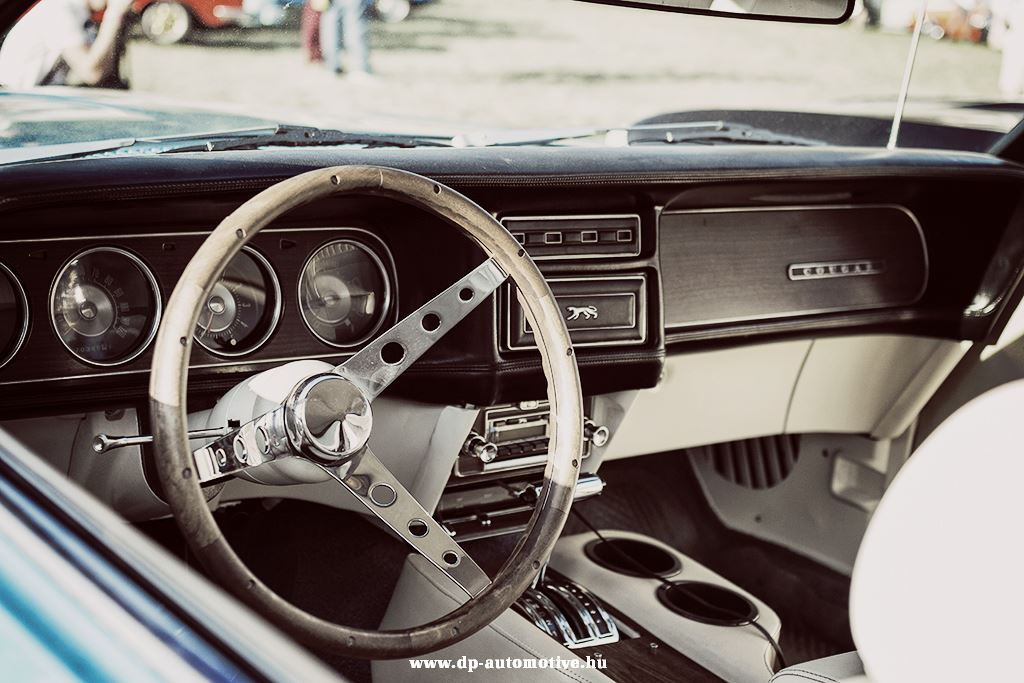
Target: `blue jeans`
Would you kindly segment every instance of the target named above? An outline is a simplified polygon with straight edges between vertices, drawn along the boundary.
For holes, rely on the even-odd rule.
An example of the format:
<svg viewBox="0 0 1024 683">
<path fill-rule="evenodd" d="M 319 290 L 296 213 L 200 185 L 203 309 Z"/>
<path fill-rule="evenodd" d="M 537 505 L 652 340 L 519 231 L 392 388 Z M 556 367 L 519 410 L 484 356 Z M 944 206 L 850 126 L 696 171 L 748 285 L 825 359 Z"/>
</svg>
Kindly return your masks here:
<svg viewBox="0 0 1024 683">
<path fill-rule="evenodd" d="M 333 0 L 321 17 L 320 28 L 320 39 L 325 65 L 333 72 L 340 73 L 343 67 L 348 72 L 369 72 L 368 20 L 367 15 L 373 0 Z M 340 54 L 344 52 L 344 65 Z"/>
</svg>

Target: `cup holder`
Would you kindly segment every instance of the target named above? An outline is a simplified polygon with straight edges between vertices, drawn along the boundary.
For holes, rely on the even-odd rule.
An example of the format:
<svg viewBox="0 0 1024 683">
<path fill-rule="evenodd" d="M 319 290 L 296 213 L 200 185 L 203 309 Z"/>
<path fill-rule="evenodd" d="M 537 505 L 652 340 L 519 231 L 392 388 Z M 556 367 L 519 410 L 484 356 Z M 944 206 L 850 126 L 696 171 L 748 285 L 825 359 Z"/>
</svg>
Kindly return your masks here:
<svg viewBox="0 0 1024 683">
<path fill-rule="evenodd" d="M 665 578 L 677 574 L 683 568 L 677 557 L 658 546 L 645 541 L 625 538 L 612 538 L 605 541 L 596 539 L 588 543 L 584 548 L 585 555 L 592 561 L 602 567 L 624 575 L 646 578 L 657 577 Z"/>
<path fill-rule="evenodd" d="M 675 613 L 688 619 L 709 625 L 726 626 L 742 626 L 752 622 L 758 617 L 758 609 L 750 600 L 736 592 L 727 588 L 709 583 L 694 581 L 677 581 L 664 584 L 657 589 L 657 596 L 661 603 Z"/>
</svg>

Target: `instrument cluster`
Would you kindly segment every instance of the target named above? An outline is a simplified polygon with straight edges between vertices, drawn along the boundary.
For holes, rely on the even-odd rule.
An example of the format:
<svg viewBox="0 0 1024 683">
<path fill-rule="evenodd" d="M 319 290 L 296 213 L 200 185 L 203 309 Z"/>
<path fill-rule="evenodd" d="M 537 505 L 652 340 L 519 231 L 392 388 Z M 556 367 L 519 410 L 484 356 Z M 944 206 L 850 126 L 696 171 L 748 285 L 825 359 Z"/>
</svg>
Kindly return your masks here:
<svg viewBox="0 0 1024 683">
<path fill-rule="evenodd" d="M 229 262 L 207 297 L 193 332 L 197 346 L 214 358 L 235 359 L 251 357 L 280 332 L 286 306 L 298 314 L 289 326 L 286 347 L 304 356 L 330 355 L 332 349 L 352 350 L 371 340 L 395 314 L 395 266 L 386 245 L 377 237 L 360 229 L 267 230 Z M 48 252 L 39 248 L 25 257 L 8 259 L 0 249 L 0 369 L 9 364 L 37 342 L 39 333 L 52 335 L 71 359 L 84 368 L 114 368 L 130 364 L 149 349 L 157 333 L 165 303 L 202 234 L 60 240 L 70 255 L 54 262 L 45 309 L 38 305 L 45 274 L 27 260 Z"/>
</svg>

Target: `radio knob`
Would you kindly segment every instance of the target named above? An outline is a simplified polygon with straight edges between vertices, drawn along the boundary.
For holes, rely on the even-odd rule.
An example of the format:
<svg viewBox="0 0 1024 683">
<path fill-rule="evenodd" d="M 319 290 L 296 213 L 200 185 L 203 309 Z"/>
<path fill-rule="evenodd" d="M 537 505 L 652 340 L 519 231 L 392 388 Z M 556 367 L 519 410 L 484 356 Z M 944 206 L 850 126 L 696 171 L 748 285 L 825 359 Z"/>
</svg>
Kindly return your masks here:
<svg viewBox="0 0 1024 683">
<path fill-rule="evenodd" d="M 585 438 L 590 440 L 593 445 L 598 448 L 604 447 L 609 441 L 611 434 L 609 428 L 603 425 L 599 425 L 590 418 L 586 418 L 584 422 L 584 434 Z"/>
<path fill-rule="evenodd" d="M 482 463 L 490 463 L 498 456 L 498 447 L 493 443 L 488 441 L 475 432 L 471 432 L 463 447 L 463 454 L 479 459 Z"/>
</svg>

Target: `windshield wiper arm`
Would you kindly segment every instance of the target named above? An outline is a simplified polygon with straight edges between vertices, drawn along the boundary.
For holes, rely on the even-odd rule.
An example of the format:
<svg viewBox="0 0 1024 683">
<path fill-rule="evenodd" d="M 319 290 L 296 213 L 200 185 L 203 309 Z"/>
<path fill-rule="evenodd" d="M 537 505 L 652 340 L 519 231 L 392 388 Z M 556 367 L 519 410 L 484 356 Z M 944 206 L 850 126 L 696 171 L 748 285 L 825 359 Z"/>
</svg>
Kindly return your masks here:
<svg viewBox="0 0 1024 683">
<path fill-rule="evenodd" d="M 212 134 L 204 138 L 192 137 L 190 143 L 164 150 L 163 153 L 174 153 L 243 150 L 274 146 L 297 147 L 354 145 L 368 147 L 393 147 L 406 148 L 430 146 L 435 147 L 452 147 L 451 139 L 399 134 L 351 132 L 311 127 L 279 125 L 275 128 L 252 130 L 243 135 L 235 133 L 225 135 Z"/>
<path fill-rule="evenodd" d="M 349 133 L 336 130 L 297 126 L 272 125 L 259 127 L 194 134 L 181 134 L 164 136 L 114 139 L 71 143 L 19 149 L 0 149 L 0 165 L 53 161 L 131 154 L 153 154 L 253 149 L 271 146 L 330 146 L 351 145 L 369 147 L 449 147 L 453 145 L 451 138 L 379 133 Z"/>
<path fill-rule="evenodd" d="M 668 144 L 728 144 L 732 143 L 745 144 L 811 146 L 821 146 L 827 144 L 823 141 L 794 135 L 779 133 L 745 124 L 731 123 L 724 120 L 675 124 L 655 124 L 636 126 L 625 129 L 627 144 L 661 143 Z"/>
<path fill-rule="evenodd" d="M 455 146 L 509 146 L 546 145 L 570 142 L 574 140 L 604 136 L 606 145 L 619 147 L 637 144 L 751 144 L 774 145 L 817 146 L 827 145 L 826 141 L 775 132 L 768 129 L 724 121 L 699 121 L 674 124 L 646 124 L 620 128 L 568 129 L 560 131 L 545 131 L 541 134 L 501 134 L 461 135 L 454 138 Z"/>
</svg>

